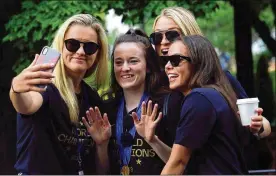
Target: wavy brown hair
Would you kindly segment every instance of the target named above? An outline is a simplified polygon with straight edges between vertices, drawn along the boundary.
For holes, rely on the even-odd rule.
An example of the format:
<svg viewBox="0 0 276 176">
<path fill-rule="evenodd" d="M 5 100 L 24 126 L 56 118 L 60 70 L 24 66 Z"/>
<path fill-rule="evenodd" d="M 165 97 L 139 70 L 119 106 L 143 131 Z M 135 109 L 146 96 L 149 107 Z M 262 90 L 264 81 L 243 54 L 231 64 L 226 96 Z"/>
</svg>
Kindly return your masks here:
<svg viewBox="0 0 276 176">
<path fill-rule="evenodd" d="M 199 87 L 206 88 L 213 88 L 220 92 L 226 100 L 236 116 L 238 110 L 236 104 L 237 99 L 236 95 L 222 69 L 216 52 L 210 41 L 204 37 L 199 35 L 191 35 L 189 36 L 184 36 L 183 41 L 185 45 L 188 49 L 191 60 L 191 63 L 194 67 L 192 76 L 189 83 L 188 87 L 192 89 L 195 88 L 201 88 Z"/>
</svg>

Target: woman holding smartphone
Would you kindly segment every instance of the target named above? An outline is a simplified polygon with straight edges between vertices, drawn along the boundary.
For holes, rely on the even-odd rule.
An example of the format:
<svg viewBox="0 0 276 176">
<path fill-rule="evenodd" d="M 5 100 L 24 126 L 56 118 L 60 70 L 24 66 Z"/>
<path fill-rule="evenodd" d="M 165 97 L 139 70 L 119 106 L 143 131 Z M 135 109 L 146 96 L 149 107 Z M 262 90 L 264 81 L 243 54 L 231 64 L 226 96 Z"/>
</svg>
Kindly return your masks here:
<svg viewBox="0 0 276 176">
<path fill-rule="evenodd" d="M 64 22 L 58 30 L 51 46 L 62 54 L 55 68 L 53 73 L 46 71 L 53 68 L 54 64 L 35 64 L 38 58 L 37 54 L 32 64 L 13 79 L 10 92 L 10 98 L 14 107 L 18 113 L 17 124 L 17 160 L 15 166 L 18 173 L 27 174 L 41 174 L 45 175 L 52 174 L 58 175 L 69 174 L 73 175 L 80 174 L 88 174 L 105 173 L 109 167 L 107 153 L 107 147 L 111 133 L 110 125 L 100 126 L 98 129 L 91 125 L 95 132 L 90 136 L 82 122 L 81 117 L 85 116 L 85 110 L 94 106 L 102 107 L 102 103 L 100 98 L 96 91 L 92 89 L 82 80 L 95 72 L 97 83 L 102 83 L 106 80 L 108 53 L 107 37 L 101 24 L 92 16 L 88 14 L 79 14 L 71 17 Z M 47 85 L 47 88 L 43 88 L 37 85 Z M 106 122 L 106 118 L 101 119 Z"/>
</svg>

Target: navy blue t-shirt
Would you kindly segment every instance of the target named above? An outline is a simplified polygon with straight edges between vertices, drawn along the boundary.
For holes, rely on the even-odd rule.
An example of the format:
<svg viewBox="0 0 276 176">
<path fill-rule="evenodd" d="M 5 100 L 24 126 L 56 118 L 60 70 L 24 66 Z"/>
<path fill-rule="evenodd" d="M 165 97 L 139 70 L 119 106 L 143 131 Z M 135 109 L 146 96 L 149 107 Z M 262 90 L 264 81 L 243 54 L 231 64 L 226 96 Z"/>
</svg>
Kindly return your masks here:
<svg viewBox="0 0 276 176">
<path fill-rule="evenodd" d="M 185 98 L 183 104 L 179 123 L 177 129 L 175 143 L 185 146 L 193 151 L 191 157 L 185 170 L 186 174 L 237 174 L 247 173 L 241 151 L 242 150 L 239 142 L 238 131 L 241 126 L 223 96 L 217 91 L 211 88 L 195 88 Z"/>
<path fill-rule="evenodd" d="M 17 121 L 17 160 L 15 166 L 18 173 L 29 174 L 41 174 L 45 175 L 50 174 L 60 175 L 65 174 L 78 174 L 79 168 L 77 159 L 78 153 L 78 146 L 81 155 L 82 163 L 82 169 L 84 170 L 84 174 L 95 174 L 95 148 L 94 142 L 87 131 L 85 127 L 81 122 L 81 117 L 85 116 L 85 111 L 90 107 L 97 106 L 101 108 L 102 104 L 101 100 L 97 92 L 93 90 L 86 84 L 82 81 L 81 86 L 82 91 L 79 102 L 81 107 L 80 110 L 79 123 L 78 127 L 72 124 L 69 117 L 69 111 L 57 88 L 52 84 L 48 85 L 46 91 L 42 93 L 43 99 L 43 103 L 40 109 L 32 115 L 28 115 L 18 114 Z"/>
<path fill-rule="evenodd" d="M 165 164 L 147 142 L 136 132 L 132 145 L 130 160 L 128 165 L 130 169 L 130 175 L 156 175 L 160 174 Z M 178 122 L 180 114 L 181 107 L 180 105 L 183 99 L 183 95 L 178 92 L 171 92 L 168 104 L 167 117 L 163 117 L 160 122 L 159 122 L 155 132 L 159 139 L 169 146 L 172 147 Z M 111 174 L 120 174 L 120 165 L 121 161 L 119 152 L 119 148 L 116 141 L 116 123 L 119 101 L 113 100 L 106 102 L 107 111 L 110 123 L 112 124 L 112 136 L 110 140 L 113 144 L 112 148 L 112 155 L 110 158 L 113 162 L 111 166 Z M 159 108 L 158 112 L 162 112 L 163 110 L 164 99 L 167 95 L 167 93 L 159 93 L 155 98 L 151 97 L 154 103 L 158 103 Z M 128 112 L 124 112 L 124 117 L 127 113 Z M 126 119 L 124 119 L 124 123 L 126 123 Z M 133 112 L 131 110 L 129 114 Z"/>
<path fill-rule="evenodd" d="M 235 92 L 238 99 L 248 98 L 248 96 L 238 80 L 234 77 L 233 76 L 229 71 L 224 71 L 225 74 L 232 87 Z"/>
</svg>

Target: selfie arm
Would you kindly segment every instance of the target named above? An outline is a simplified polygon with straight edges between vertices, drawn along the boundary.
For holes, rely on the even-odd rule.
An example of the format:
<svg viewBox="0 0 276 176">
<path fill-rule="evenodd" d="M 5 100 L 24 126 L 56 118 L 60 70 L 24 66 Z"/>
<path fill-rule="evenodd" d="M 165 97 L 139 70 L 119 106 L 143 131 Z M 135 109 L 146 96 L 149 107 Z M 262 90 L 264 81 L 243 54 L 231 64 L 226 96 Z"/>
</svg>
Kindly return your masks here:
<svg viewBox="0 0 276 176">
<path fill-rule="evenodd" d="M 10 98 L 12 103 L 14 107 L 17 112 L 22 114 L 29 115 L 35 113 L 41 106 L 43 101 L 42 96 L 40 93 L 36 92 L 15 93 L 14 94 L 12 88 L 10 91 Z"/>
</svg>

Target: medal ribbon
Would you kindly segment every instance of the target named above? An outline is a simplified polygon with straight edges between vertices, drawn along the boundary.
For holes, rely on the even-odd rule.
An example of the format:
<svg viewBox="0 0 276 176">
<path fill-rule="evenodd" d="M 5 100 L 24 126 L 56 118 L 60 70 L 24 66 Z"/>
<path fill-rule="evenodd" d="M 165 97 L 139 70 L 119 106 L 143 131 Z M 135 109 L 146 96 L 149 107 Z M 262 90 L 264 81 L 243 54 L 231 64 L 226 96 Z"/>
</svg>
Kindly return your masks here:
<svg viewBox="0 0 276 176">
<path fill-rule="evenodd" d="M 124 97 L 122 97 L 120 101 L 120 103 L 119 108 L 117 113 L 116 128 L 116 135 L 117 143 L 119 146 L 119 150 L 120 156 L 122 163 L 121 161 L 120 171 L 124 165 L 128 165 L 130 161 L 132 145 L 131 145 L 128 147 L 123 147 L 121 140 L 121 136 L 123 132 L 123 119 L 125 103 Z M 139 104 L 136 110 L 136 112 L 139 118 L 140 118 L 141 114 L 141 106 L 143 101 L 147 101 L 149 97 L 148 93 L 144 92 L 143 96 L 142 96 Z M 134 139 L 136 131 L 135 124 L 129 131 L 133 138 Z"/>
</svg>

